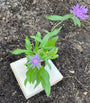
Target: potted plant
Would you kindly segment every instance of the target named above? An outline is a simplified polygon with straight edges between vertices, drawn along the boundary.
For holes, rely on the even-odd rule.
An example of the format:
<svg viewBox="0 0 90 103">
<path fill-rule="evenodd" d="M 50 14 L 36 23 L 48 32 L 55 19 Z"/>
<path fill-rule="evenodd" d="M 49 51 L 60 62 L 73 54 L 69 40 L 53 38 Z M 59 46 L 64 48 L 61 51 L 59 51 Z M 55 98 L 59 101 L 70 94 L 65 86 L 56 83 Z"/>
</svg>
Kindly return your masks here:
<svg viewBox="0 0 90 103">
<path fill-rule="evenodd" d="M 75 26 L 78 25 L 80 27 L 81 24 L 79 19 L 82 19 L 83 20 L 89 16 L 84 14 L 87 13 L 88 9 L 87 10 L 86 6 L 79 6 L 79 4 L 75 5 L 77 6 L 72 7 L 72 10 L 70 10 L 71 13 L 64 16 L 60 16 L 56 15 L 48 16 L 45 18 L 55 21 L 59 21 L 52 29 L 50 32 L 46 30 L 45 31 L 46 35 L 42 38 L 41 37 L 41 33 L 39 32 L 37 32 L 36 36 L 29 36 L 34 39 L 35 43 L 36 44 L 31 44 L 31 43 L 28 37 L 26 37 L 25 41 L 25 45 L 26 49 L 18 49 L 12 52 L 12 54 L 18 55 L 17 54 L 25 53 L 26 57 L 26 61 L 25 65 L 27 69 L 25 73 L 26 73 L 26 78 L 24 82 L 25 87 L 26 86 L 28 81 L 30 84 L 34 84 L 34 88 L 38 87 L 41 84 L 46 93 L 47 96 L 51 95 L 50 94 L 51 88 L 50 79 L 50 75 L 48 71 L 49 68 L 51 71 L 53 67 L 51 65 L 51 61 L 49 60 L 58 58 L 59 55 L 56 53 L 58 53 L 58 49 L 55 44 L 56 44 L 57 39 L 58 41 L 58 37 L 57 35 L 60 31 L 62 27 L 57 28 L 57 26 L 59 26 L 62 22 L 66 20 L 71 19 L 74 21 Z M 47 68 L 46 70 L 46 66 L 48 66 L 48 70 Z M 62 75 L 61 79 L 63 77 Z M 11 66 L 12 68 L 12 65 Z"/>
</svg>

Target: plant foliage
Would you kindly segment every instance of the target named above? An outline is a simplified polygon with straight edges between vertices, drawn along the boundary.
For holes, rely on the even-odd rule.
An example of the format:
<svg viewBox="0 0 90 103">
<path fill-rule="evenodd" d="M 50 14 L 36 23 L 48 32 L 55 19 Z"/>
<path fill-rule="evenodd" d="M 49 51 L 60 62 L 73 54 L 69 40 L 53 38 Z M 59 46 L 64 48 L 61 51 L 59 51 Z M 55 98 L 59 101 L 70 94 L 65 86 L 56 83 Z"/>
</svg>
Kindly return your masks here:
<svg viewBox="0 0 90 103">
<path fill-rule="evenodd" d="M 58 53 L 58 49 L 55 45 L 57 40 L 58 40 L 58 36 L 56 36 L 59 32 L 61 30 L 61 26 L 60 28 L 53 30 L 55 31 L 49 32 L 47 31 L 45 36 L 41 39 L 41 33 L 39 32 L 37 32 L 36 36 L 30 36 L 33 40 L 34 38 L 35 44 L 36 45 L 32 44 L 31 43 L 28 37 L 26 37 L 25 41 L 25 45 L 26 49 L 18 49 L 12 52 L 12 54 L 18 55 L 17 54 L 25 53 L 27 58 L 27 61 L 31 61 L 32 60 L 28 57 L 30 56 L 34 56 L 32 55 L 38 54 L 40 57 L 45 63 L 45 65 L 48 65 L 49 69 L 51 69 L 51 65 L 49 64 L 48 59 L 54 59 L 58 57 L 57 51 Z M 32 67 L 30 67 L 31 64 L 27 62 L 25 65 L 27 66 L 26 78 L 24 82 L 25 87 L 27 83 L 28 82 L 33 84 L 33 82 L 34 84 L 36 80 L 35 88 L 34 86 L 35 89 L 40 83 L 41 83 L 48 97 L 50 94 L 51 87 L 50 84 L 50 78 L 48 73 L 45 69 L 43 65 L 39 68 L 39 69 L 35 66 L 34 70 Z M 33 47 L 31 46 L 34 45 Z"/>
</svg>

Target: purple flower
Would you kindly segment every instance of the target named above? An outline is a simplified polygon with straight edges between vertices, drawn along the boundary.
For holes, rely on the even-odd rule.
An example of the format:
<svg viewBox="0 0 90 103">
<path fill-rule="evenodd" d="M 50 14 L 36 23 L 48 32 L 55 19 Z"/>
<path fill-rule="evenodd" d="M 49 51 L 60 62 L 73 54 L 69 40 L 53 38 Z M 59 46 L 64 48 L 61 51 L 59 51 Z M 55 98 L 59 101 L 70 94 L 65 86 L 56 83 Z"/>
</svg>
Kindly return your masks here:
<svg viewBox="0 0 90 103">
<path fill-rule="evenodd" d="M 88 12 L 88 8 L 85 7 L 87 6 L 82 5 L 80 6 L 77 2 L 76 6 L 72 7 L 73 10 L 70 10 L 71 13 L 74 13 L 74 16 L 79 18 L 83 20 L 89 16 L 84 14 Z"/>
<path fill-rule="evenodd" d="M 32 60 L 27 62 L 31 64 L 30 67 L 32 67 L 34 69 L 36 67 L 39 69 L 41 66 L 42 59 L 41 61 L 39 57 L 37 54 L 33 56 L 29 56 L 29 58 Z"/>
</svg>

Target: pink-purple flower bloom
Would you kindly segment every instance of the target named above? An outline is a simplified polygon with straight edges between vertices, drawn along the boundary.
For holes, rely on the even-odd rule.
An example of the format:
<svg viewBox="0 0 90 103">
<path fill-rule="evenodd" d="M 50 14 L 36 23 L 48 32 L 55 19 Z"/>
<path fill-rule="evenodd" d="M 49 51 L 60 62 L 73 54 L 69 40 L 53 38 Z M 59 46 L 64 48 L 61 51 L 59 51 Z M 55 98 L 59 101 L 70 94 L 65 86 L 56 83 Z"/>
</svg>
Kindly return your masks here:
<svg viewBox="0 0 90 103">
<path fill-rule="evenodd" d="M 40 60 L 39 55 L 35 54 L 37 55 L 31 56 L 28 57 L 32 60 L 27 62 L 31 64 L 30 67 L 32 67 L 33 70 L 36 66 L 38 69 L 42 66 L 41 65 L 42 60 Z"/>
<path fill-rule="evenodd" d="M 71 13 L 74 13 L 74 17 L 77 17 L 83 20 L 86 18 L 88 18 L 88 15 L 84 15 L 88 12 L 88 8 L 86 6 L 82 5 L 80 6 L 77 2 L 76 6 L 72 7 L 73 10 L 70 10 Z"/>
</svg>

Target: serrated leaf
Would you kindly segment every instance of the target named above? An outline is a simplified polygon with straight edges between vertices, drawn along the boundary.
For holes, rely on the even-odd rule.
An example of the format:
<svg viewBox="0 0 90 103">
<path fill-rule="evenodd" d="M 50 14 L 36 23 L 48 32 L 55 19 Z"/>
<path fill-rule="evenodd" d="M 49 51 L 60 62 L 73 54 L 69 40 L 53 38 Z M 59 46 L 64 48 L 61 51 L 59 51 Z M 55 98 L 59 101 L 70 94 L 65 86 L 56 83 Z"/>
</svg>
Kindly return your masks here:
<svg viewBox="0 0 90 103">
<path fill-rule="evenodd" d="M 54 21 L 63 20 L 63 17 L 58 15 L 54 15 L 50 16 L 46 16 L 47 19 L 52 20 Z"/>
<path fill-rule="evenodd" d="M 28 37 L 26 37 L 25 42 L 25 46 L 27 50 L 31 50 L 32 48 L 30 41 Z"/>
<path fill-rule="evenodd" d="M 48 72 L 42 67 L 41 69 L 40 67 L 40 78 L 42 86 L 44 89 L 48 97 L 50 94 L 51 88 L 49 79 L 50 79 Z"/>
<path fill-rule="evenodd" d="M 24 82 L 25 87 L 27 83 L 27 77 Z"/>
<path fill-rule="evenodd" d="M 23 53 L 28 52 L 28 50 L 22 49 L 18 49 L 14 51 L 13 50 L 12 54 L 16 54 L 15 55 Z"/>
</svg>

